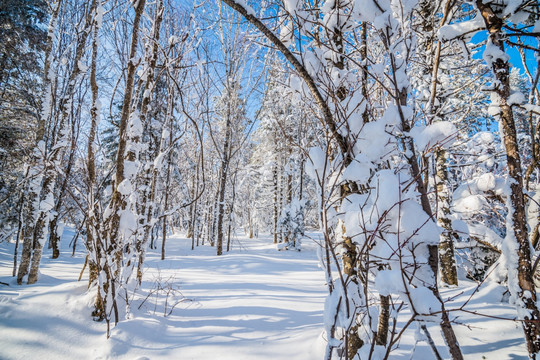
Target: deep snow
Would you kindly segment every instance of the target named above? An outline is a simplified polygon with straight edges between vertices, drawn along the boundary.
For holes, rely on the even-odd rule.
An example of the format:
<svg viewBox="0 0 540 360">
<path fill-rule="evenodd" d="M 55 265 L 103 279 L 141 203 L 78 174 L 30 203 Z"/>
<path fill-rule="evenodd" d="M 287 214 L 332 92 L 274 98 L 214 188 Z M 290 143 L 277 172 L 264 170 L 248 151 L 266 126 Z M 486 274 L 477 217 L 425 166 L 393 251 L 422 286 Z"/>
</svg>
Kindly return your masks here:
<svg viewBox="0 0 540 360">
<path fill-rule="evenodd" d="M 121 321 L 112 331 L 110 340 L 105 337 L 105 324 L 91 321 L 92 293 L 87 293 L 86 272 L 81 283 L 77 281 L 85 256 L 82 246 L 72 259 L 67 247 L 73 233 L 66 227 L 61 258 L 54 261 L 45 253 L 38 284 L 17 286 L 11 276 L 13 244 L 0 243 L 0 281 L 7 282 L 9 286 L 0 285 L 0 359 L 174 359 L 219 360 L 322 359 L 324 353 L 323 310 L 326 293 L 323 271 L 317 266 L 316 241 L 305 239 L 302 251 L 277 251 L 268 236 L 257 239 L 235 238 L 232 251 L 221 257 L 214 256 L 215 247 L 201 246 L 192 251 L 190 241 L 174 235 L 167 242 L 167 259 L 161 262 L 158 250 L 149 250 L 142 289 L 133 296 L 129 319 Z M 467 326 L 454 325 L 466 359 L 527 359 L 521 326 L 514 322 L 457 311 L 451 316 Z M 474 296 L 465 309 L 503 318 L 513 318 L 516 312 L 510 304 L 500 302 L 504 289 L 496 284 L 486 284 Z M 424 341 L 415 342 L 418 338 L 414 324 L 392 355 L 392 359 L 432 359 L 431 352 Z M 456 308 L 469 297 L 476 284 L 462 281 L 458 289 L 443 290 L 443 296 L 454 298 L 447 308 Z M 445 354 L 437 324 L 428 324 L 441 353 Z"/>
</svg>

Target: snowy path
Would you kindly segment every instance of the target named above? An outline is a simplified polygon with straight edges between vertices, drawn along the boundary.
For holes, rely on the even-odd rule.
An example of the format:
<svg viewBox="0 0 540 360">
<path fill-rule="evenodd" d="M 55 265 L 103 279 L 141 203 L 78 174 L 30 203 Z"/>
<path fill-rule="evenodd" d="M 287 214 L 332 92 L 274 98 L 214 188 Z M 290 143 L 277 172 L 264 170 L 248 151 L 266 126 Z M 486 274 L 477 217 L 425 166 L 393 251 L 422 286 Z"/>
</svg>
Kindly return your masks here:
<svg viewBox="0 0 540 360">
<path fill-rule="evenodd" d="M 142 288 L 132 299 L 131 316 L 113 329 L 109 341 L 105 336 L 105 324 L 91 321 L 92 293 L 86 293 L 86 279 L 76 282 L 85 259 L 82 248 L 73 259 L 65 249 L 60 259 L 52 261 L 47 253 L 43 260 L 42 273 L 38 284 L 18 287 L 11 276 L 13 244 L 0 244 L 0 282 L 10 282 L 10 286 L 0 286 L 0 360 L 26 359 L 55 360 L 71 359 L 82 360 L 128 359 L 221 360 L 309 360 L 322 359 L 325 345 L 322 337 L 324 300 L 327 293 L 323 273 L 318 267 L 316 257 L 316 244 L 306 239 L 303 252 L 287 251 L 278 252 L 268 238 L 236 240 L 230 253 L 220 257 L 214 255 L 215 247 L 201 246 L 192 251 L 189 240 L 171 236 L 167 244 L 167 259 L 161 262 L 158 250 L 150 250 L 146 261 L 147 267 Z M 484 316 L 512 319 L 515 315 L 513 305 L 501 302 L 505 288 L 493 283 L 483 286 L 466 308 L 483 316 L 457 311 L 450 316 L 466 326 L 454 326 L 466 359 L 509 360 L 527 359 L 522 331 L 518 323 Z M 425 341 L 419 341 L 414 325 L 404 335 L 397 349 L 392 352 L 391 360 L 432 360 L 433 356 Z M 444 289 L 443 297 L 455 299 L 446 306 L 454 309 L 469 298 L 476 284 L 462 280 L 458 289 Z M 446 353 L 437 323 L 428 323 L 430 332 L 445 358 Z M 67 247 L 71 234 L 67 233 L 63 243 Z M 162 289 L 157 297 L 153 295 L 160 284 Z M 409 318 L 404 309 L 402 320 Z M 169 316 L 164 317 L 171 309 L 175 305 Z"/>
<path fill-rule="evenodd" d="M 131 319 L 122 321 L 112 332 L 111 340 L 105 340 L 103 324 L 89 320 L 91 297 L 85 294 L 85 281 L 76 282 L 83 260 L 82 252 L 74 259 L 65 256 L 59 261 L 44 259 L 40 281 L 36 285 L 20 287 L 14 286 L 0 288 L 0 359 L 145 359 L 311 359 L 321 358 L 324 351 L 324 344 L 320 337 L 322 330 L 322 312 L 326 291 L 323 274 L 317 265 L 315 245 L 307 243 L 303 252 L 284 251 L 277 252 L 267 239 L 241 239 L 234 242 L 233 252 L 221 257 L 214 256 L 215 247 L 199 247 L 193 252 L 185 239 L 170 238 L 167 245 L 167 260 L 160 261 L 158 251 L 151 251 L 148 255 L 143 291 L 133 301 Z M 163 290 L 157 300 L 152 295 L 137 309 L 150 289 L 156 289 L 158 283 L 178 288 L 184 298 L 167 317 L 162 317 L 167 299 L 167 311 L 182 298 L 178 292 Z M 9 265 L 11 248 L 2 247 L 0 255 L 0 281 L 11 282 Z"/>
</svg>

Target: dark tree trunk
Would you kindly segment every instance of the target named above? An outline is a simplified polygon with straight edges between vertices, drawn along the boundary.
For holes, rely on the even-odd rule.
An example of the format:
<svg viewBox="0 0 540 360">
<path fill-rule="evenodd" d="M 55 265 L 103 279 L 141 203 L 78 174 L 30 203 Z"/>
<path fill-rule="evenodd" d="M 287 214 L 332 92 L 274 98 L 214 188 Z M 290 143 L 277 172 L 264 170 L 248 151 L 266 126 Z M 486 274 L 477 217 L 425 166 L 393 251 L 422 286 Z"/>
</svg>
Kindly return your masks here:
<svg viewBox="0 0 540 360">
<path fill-rule="evenodd" d="M 492 61 L 492 69 L 498 84 L 495 90 L 499 98 L 500 117 L 506 153 L 508 174 L 510 178 L 510 188 L 511 192 L 508 205 L 511 218 L 511 229 L 506 230 L 513 233 L 518 246 L 518 260 L 517 269 L 509 269 L 509 282 L 518 281 L 519 291 L 515 295 L 519 298 L 521 305 L 529 314 L 521 321 L 530 358 L 535 359 L 540 351 L 540 312 L 536 304 L 537 297 L 533 279 L 530 249 L 526 219 L 525 201 L 523 191 L 523 185 L 522 170 L 513 111 L 508 102 L 511 90 L 510 85 L 510 66 L 507 59 L 497 58 Z M 503 26 L 503 20 L 496 15 L 489 4 L 485 4 L 480 0 L 476 0 L 476 6 L 484 18 L 486 27 L 490 34 L 489 40 L 505 54 Z M 513 272 L 517 272 L 517 279 L 511 278 Z"/>
<path fill-rule="evenodd" d="M 223 225 L 225 214 L 225 197 L 229 167 L 230 158 L 231 126 L 231 113 L 228 111 L 226 122 L 225 137 L 221 161 L 220 178 L 217 211 L 217 230 L 216 228 L 217 236 L 217 256 L 222 255 L 223 251 L 223 242 L 224 234 Z"/>
<path fill-rule="evenodd" d="M 278 194 L 279 190 L 278 183 L 278 168 L 277 161 L 274 165 L 273 176 L 273 191 L 274 189 L 273 196 L 273 243 L 276 244 L 278 243 L 278 198 L 279 198 Z"/>
</svg>

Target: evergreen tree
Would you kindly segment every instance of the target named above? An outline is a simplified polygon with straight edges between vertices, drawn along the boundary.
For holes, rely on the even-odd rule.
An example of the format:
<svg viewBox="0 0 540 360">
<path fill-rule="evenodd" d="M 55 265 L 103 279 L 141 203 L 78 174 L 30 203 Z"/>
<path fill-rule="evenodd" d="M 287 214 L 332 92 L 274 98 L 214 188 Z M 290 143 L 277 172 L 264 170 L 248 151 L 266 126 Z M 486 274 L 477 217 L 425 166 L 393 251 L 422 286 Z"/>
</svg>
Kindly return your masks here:
<svg viewBox="0 0 540 360">
<path fill-rule="evenodd" d="M 2 40 L 0 44 L 0 227 L 0 242 L 16 235 L 19 209 L 22 200 L 17 191 L 25 176 L 24 162 L 31 155 L 31 151 L 36 143 L 36 129 L 38 124 L 40 105 L 39 95 L 43 77 L 42 60 L 46 45 L 47 33 L 45 29 L 48 16 L 47 2 L 40 0 L 7 0 L 0 3 L 0 36 Z"/>
</svg>

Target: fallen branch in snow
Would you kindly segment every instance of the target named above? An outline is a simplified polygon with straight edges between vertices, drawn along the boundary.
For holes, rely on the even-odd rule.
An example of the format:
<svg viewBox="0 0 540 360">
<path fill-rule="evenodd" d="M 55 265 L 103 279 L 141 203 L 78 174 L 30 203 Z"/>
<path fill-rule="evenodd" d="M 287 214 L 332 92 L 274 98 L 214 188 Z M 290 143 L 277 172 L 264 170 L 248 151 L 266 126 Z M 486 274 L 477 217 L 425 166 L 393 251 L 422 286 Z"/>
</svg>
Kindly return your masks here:
<svg viewBox="0 0 540 360">
<path fill-rule="evenodd" d="M 165 317 L 169 316 L 177 305 L 183 302 L 188 301 L 192 301 L 191 299 L 184 297 L 180 291 L 179 286 L 174 285 L 175 278 L 172 276 L 164 280 L 162 277 L 160 272 L 158 272 L 158 276 L 155 278 L 153 287 L 149 291 L 147 295 L 144 299 L 139 305 L 138 308 L 139 310 L 149 299 L 149 298 L 155 295 L 154 312 L 155 313 L 157 309 L 158 305 L 158 300 L 160 295 L 164 295 L 165 299 L 164 305 L 163 316 Z M 179 295 L 182 298 L 178 299 Z M 173 302 L 169 302 L 170 299 Z"/>
</svg>

